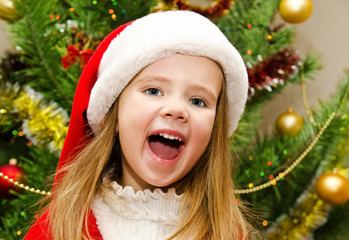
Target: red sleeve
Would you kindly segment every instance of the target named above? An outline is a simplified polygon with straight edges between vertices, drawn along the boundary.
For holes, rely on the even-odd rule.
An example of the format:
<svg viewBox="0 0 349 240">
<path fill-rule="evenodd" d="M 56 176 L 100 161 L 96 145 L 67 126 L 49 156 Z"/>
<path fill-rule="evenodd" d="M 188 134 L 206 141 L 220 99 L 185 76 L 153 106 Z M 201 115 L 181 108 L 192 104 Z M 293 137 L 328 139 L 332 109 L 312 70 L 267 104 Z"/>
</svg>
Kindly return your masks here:
<svg viewBox="0 0 349 240">
<path fill-rule="evenodd" d="M 52 239 L 50 233 L 49 234 L 48 219 L 48 211 L 45 211 L 43 215 L 38 219 L 30 229 L 26 235 L 24 239 L 25 240 L 48 240 Z"/>
<path fill-rule="evenodd" d="M 89 232 L 93 240 L 103 240 L 103 239 L 97 226 L 96 219 L 94 215 L 90 209 L 90 211 L 88 217 L 88 224 Z"/>
<path fill-rule="evenodd" d="M 52 240 L 52 238 L 49 230 L 48 217 L 48 212 L 46 211 L 34 224 L 30 229 L 26 235 L 24 239 L 25 240 Z M 89 232 L 92 238 L 91 240 L 101 240 L 103 239 L 99 231 L 97 226 L 95 217 L 92 212 L 93 211 L 90 211 L 88 217 L 88 222 Z"/>
</svg>

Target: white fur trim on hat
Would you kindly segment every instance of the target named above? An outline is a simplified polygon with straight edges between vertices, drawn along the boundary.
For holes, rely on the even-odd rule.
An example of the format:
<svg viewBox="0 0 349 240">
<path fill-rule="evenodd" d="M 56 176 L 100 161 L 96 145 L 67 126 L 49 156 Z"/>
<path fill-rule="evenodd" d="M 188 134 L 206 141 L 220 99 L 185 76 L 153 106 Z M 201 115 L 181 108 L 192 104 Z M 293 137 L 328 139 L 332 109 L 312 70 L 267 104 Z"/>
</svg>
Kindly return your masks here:
<svg viewBox="0 0 349 240">
<path fill-rule="evenodd" d="M 245 65 L 240 55 L 234 47 L 216 25 L 206 18 L 193 12 L 185 11 L 169 11 L 150 14 L 135 21 L 129 26 L 124 29 L 116 38 L 111 41 L 101 60 L 98 71 L 98 78 L 91 92 L 87 113 L 87 117 L 89 124 L 93 131 L 97 130 L 111 106 L 128 83 L 135 77 L 137 73 L 150 64 L 162 58 L 178 53 L 196 56 L 205 56 L 217 62 L 222 68 L 226 82 L 229 105 L 229 111 L 228 115 L 229 125 L 229 135 L 233 133 L 236 129 L 245 105 L 247 97 L 248 85 L 248 79 Z"/>
</svg>

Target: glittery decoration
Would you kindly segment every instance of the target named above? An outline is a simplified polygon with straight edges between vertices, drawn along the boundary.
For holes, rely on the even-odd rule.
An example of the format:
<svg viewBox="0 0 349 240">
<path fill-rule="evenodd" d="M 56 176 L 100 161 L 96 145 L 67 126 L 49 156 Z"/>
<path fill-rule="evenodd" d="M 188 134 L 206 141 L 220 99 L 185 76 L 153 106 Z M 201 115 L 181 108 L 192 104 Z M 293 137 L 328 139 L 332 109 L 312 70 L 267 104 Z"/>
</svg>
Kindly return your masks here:
<svg viewBox="0 0 349 240">
<path fill-rule="evenodd" d="M 43 145 L 52 149 L 53 151 L 58 152 L 62 149 L 64 141 L 68 128 L 69 119 L 66 114 L 65 111 L 53 104 L 46 104 L 43 97 L 38 93 L 28 87 L 21 89 L 17 87 L 7 84 L 4 89 L 0 90 L 1 99 L 0 108 L 7 108 L 6 112 L 0 114 L 0 124 L 5 124 L 10 121 L 23 121 L 22 130 L 13 130 L 12 134 L 16 135 L 20 133 L 26 136 L 30 141 L 26 144 L 29 146 L 34 144 L 37 145 Z M 6 104 L 6 106 L 1 106 L 1 103 Z"/>
<path fill-rule="evenodd" d="M 286 215 L 280 219 L 276 223 L 272 224 L 270 228 L 266 230 L 265 234 L 263 234 L 263 239 L 310 239 L 312 231 L 317 228 L 327 221 L 328 214 L 330 209 L 330 205 L 323 202 L 316 194 L 314 188 L 314 183 L 312 182 L 305 192 L 304 191 L 297 201 L 290 214 Z M 287 238 L 284 238 L 286 232 L 287 234 Z"/>
<path fill-rule="evenodd" d="M 205 7 L 196 6 L 191 4 L 190 1 L 186 0 L 160 0 L 157 5 L 150 11 L 153 12 L 159 11 L 174 10 L 187 10 L 196 12 L 204 16 L 213 20 L 218 18 L 229 13 L 229 10 L 234 3 L 236 1 L 228 0 L 221 0 L 213 1 L 209 6 Z"/>
<path fill-rule="evenodd" d="M 247 62 L 247 70 L 249 78 L 249 88 L 250 86 L 249 96 L 251 97 L 258 91 L 265 90 L 272 91 L 272 87 L 276 87 L 283 84 L 294 74 L 299 70 L 301 64 L 299 55 L 291 48 L 286 48 L 275 54 L 274 54 L 267 59 L 263 60 L 261 56 L 258 57 L 259 62 L 255 66 L 251 66 Z M 246 53 L 251 54 L 250 49 Z"/>
</svg>

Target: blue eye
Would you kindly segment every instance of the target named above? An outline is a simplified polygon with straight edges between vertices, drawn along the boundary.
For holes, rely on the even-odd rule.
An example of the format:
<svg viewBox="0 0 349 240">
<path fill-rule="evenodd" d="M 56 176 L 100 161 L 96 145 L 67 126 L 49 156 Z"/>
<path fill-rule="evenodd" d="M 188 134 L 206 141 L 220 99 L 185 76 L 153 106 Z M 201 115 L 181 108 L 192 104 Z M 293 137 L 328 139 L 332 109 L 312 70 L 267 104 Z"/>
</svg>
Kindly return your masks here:
<svg viewBox="0 0 349 240">
<path fill-rule="evenodd" d="M 202 107 L 206 106 L 205 102 L 203 100 L 195 98 L 196 99 L 191 99 L 189 102 L 193 105 L 197 106 Z"/>
<path fill-rule="evenodd" d="M 157 96 L 161 96 L 163 95 L 159 89 L 154 88 L 150 88 L 146 90 L 145 89 L 145 93 L 150 95 Z"/>
</svg>

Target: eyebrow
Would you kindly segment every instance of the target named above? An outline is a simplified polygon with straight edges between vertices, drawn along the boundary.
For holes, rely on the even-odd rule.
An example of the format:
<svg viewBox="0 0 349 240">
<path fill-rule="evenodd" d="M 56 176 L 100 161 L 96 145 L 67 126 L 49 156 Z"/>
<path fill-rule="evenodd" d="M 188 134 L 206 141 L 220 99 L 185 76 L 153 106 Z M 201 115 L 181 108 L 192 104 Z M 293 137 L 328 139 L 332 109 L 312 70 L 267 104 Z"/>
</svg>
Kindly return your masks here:
<svg viewBox="0 0 349 240">
<path fill-rule="evenodd" d="M 170 79 L 166 78 L 167 77 L 155 76 L 144 76 L 146 77 L 142 77 L 138 79 L 135 79 L 137 80 L 133 83 L 136 83 L 144 81 L 157 81 L 170 82 Z"/>
<path fill-rule="evenodd" d="M 200 91 L 201 91 L 205 93 L 211 98 L 217 101 L 219 96 L 218 94 L 217 98 L 214 93 L 210 90 L 212 89 L 210 89 L 200 85 L 194 84 L 192 84 L 191 87 L 198 89 Z"/>
</svg>

